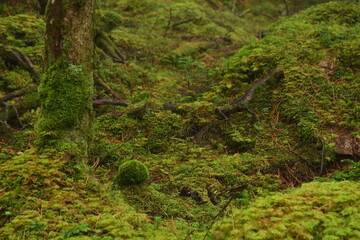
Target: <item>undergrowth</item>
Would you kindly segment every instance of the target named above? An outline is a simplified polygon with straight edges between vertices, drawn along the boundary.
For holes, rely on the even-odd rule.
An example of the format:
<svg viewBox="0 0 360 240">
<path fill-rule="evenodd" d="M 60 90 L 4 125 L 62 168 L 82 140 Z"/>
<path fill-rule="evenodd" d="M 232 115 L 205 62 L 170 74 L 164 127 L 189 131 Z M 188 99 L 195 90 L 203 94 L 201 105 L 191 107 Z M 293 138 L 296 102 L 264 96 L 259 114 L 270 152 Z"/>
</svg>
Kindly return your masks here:
<svg viewBox="0 0 360 240">
<path fill-rule="evenodd" d="M 98 1 L 97 26 L 125 56 L 126 63 L 115 62 L 98 43 L 96 55 L 94 99 L 120 99 L 127 102 L 128 106 L 101 105 L 95 108 L 93 124 L 94 140 L 87 159 L 83 159 L 82 175 L 78 176 L 67 154 L 44 150 L 42 155 L 33 150 L 34 126 L 38 121 L 38 99 L 35 92 L 7 101 L 1 115 L 0 170 L 0 239 L 202 239 L 206 235 L 211 239 L 297 239 L 355 239 L 359 237 L 358 191 L 359 169 L 355 148 L 352 155 L 338 155 L 338 138 L 347 134 L 355 144 L 359 138 L 359 3 L 354 1 L 338 1 L 313 7 L 293 16 L 283 18 L 269 26 L 279 15 L 287 15 L 318 1 L 304 1 L 300 4 L 288 0 L 288 14 L 282 1 L 239 1 L 233 6 L 233 1 L 204 0 L 158 1 L 154 0 L 116 1 Z M 22 50 L 34 63 L 35 69 L 41 73 L 44 21 L 31 10 L 27 15 L 18 13 L 13 7 L 5 6 L 9 14 L 0 14 L 0 51 L 4 45 Z M 0 97 L 22 88 L 36 84 L 29 71 L 10 61 L 4 53 L 0 57 Z M 136 160 L 147 166 L 149 178 L 138 185 L 125 186 L 116 182 L 119 167 L 126 162 Z M 255 91 L 253 99 L 240 111 L 225 117 L 216 113 L 218 108 L 229 106 L 243 95 L 255 82 L 276 69 L 282 74 L 270 79 Z M 301 188 L 275 193 L 301 184 Z"/>
</svg>

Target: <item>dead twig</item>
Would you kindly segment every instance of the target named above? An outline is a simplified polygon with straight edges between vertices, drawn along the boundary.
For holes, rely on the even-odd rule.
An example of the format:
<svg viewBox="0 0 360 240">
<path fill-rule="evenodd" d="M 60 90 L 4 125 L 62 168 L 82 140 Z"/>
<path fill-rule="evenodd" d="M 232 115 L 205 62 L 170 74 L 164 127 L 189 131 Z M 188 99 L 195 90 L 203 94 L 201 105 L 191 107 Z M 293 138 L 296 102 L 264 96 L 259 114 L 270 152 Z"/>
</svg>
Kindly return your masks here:
<svg viewBox="0 0 360 240">
<path fill-rule="evenodd" d="M 318 138 L 321 143 L 322 145 L 321 164 L 320 169 L 320 174 L 324 173 L 323 172 L 324 165 L 325 153 L 325 143 L 323 139 L 319 136 L 317 136 L 317 140 Z"/>
<path fill-rule="evenodd" d="M 174 29 L 176 27 L 180 26 L 180 25 L 192 22 L 199 20 L 199 18 L 191 18 L 189 19 L 175 23 L 171 26 L 171 29 Z"/>
<path fill-rule="evenodd" d="M 207 237 L 211 228 L 215 222 L 215 220 L 223 214 L 232 201 L 236 196 L 235 192 L 236 193 L 242 190 L 248 186 L 250 184 L 254 182 L 254 180 L 251 180 L 244 183 L 234 187 L 229 188 L 225 190 L 220 194 L 219 195 L 226 193 L 230 194 L 230 198 L 226 203 L 225 205 L 221 207 L 220 211 L 218 213 L 212 220 L 203 239 L 205 240 Z"/>
<path fill-rule="evenodd" d="M 222 116 L 227 118 L 224 119 L 227 119 L 229 115 L 239 112 L 244 109 L 248 111 L 250 113 L 256 116 L 256 114 L 250 110 L 246 106 L 253 98 L 255 90 L 260 86 L 265 84 L 267 81 L 281 72 L 280 70 L 276 70 L 268 74 L 263 78 L 253 83 L 251 87 L 246 91 L 244 95 L 243 95 L 228 106 L 227 107 L 217 108 L 217 112 Z"/>
</svg>

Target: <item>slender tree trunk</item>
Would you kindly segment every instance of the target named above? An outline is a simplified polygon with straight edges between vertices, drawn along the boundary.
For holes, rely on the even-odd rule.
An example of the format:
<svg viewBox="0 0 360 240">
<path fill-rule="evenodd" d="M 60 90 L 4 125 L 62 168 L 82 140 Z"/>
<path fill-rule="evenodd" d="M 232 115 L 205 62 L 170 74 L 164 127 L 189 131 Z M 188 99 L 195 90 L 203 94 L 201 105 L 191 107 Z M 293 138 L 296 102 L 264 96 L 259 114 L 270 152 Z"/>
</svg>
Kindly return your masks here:
<svg viewBox="0 0 360 240">
<path fill-rule="evenodd" d="M 93 60 L 94 46 L 93 42 L 94 36 L 93 26 L 94 6 L 95 0 L 48 0 L 47 12 L 44 66 L 44 74 L 39 87 L 39 93 L 42 104 L 41 118 L 37 126 L 38 134 L 38 142 L 40 146 L 46 146 L 55 147 L 59 150 L 81 156 L 86 155 L 91 138 L 92 95 L 93 91 Z"/>
</svg>

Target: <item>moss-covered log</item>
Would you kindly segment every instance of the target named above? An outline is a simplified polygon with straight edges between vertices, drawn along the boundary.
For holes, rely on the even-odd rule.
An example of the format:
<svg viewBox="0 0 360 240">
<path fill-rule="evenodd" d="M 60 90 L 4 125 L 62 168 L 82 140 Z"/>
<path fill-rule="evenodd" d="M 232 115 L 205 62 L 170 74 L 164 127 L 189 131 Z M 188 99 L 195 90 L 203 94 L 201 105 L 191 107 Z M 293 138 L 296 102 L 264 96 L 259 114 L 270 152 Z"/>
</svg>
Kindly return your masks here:
<svg viewBox="0 0 360 240">
<path fill-rule="evenodd" d="M 38 134 L 39 144 L 55 146 L 61 150 L 74 152 L 81 155 L 86 155 L 88 144 L 91 139 L 91 125 L 92 105 L 93 83 L 93 56 L 94 50 L 93 37 L 94 39 L 93 28 L 94 0 L 84 0 L 78 1 L 62 0 L 48 1 L 47 9 L 44 75 L 39 88 L 39 93 L 42 104 L 42 109 L 41 118 L 37 126 Z"/>
</svg>

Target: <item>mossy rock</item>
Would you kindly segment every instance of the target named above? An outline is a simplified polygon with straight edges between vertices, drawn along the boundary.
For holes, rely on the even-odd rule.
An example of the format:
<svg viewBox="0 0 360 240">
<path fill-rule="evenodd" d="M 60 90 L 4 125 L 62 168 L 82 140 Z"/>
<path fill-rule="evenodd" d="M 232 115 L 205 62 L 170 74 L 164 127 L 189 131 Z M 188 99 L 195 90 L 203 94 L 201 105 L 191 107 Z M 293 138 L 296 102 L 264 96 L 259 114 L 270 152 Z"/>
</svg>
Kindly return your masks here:
<svg viewBox="0 0 360 240">
<path fill-rule="evenodd" d="M 142 163 L 136 160 L 131 160 L 124 163 L 120 166 L 118 170 L 118 174 L 116 178 L 116 182 L 121 185 L 131 185 L 140 184 L 148 180 L 149 176 L 149 173 L 147 167 Z"/>
</svg>

